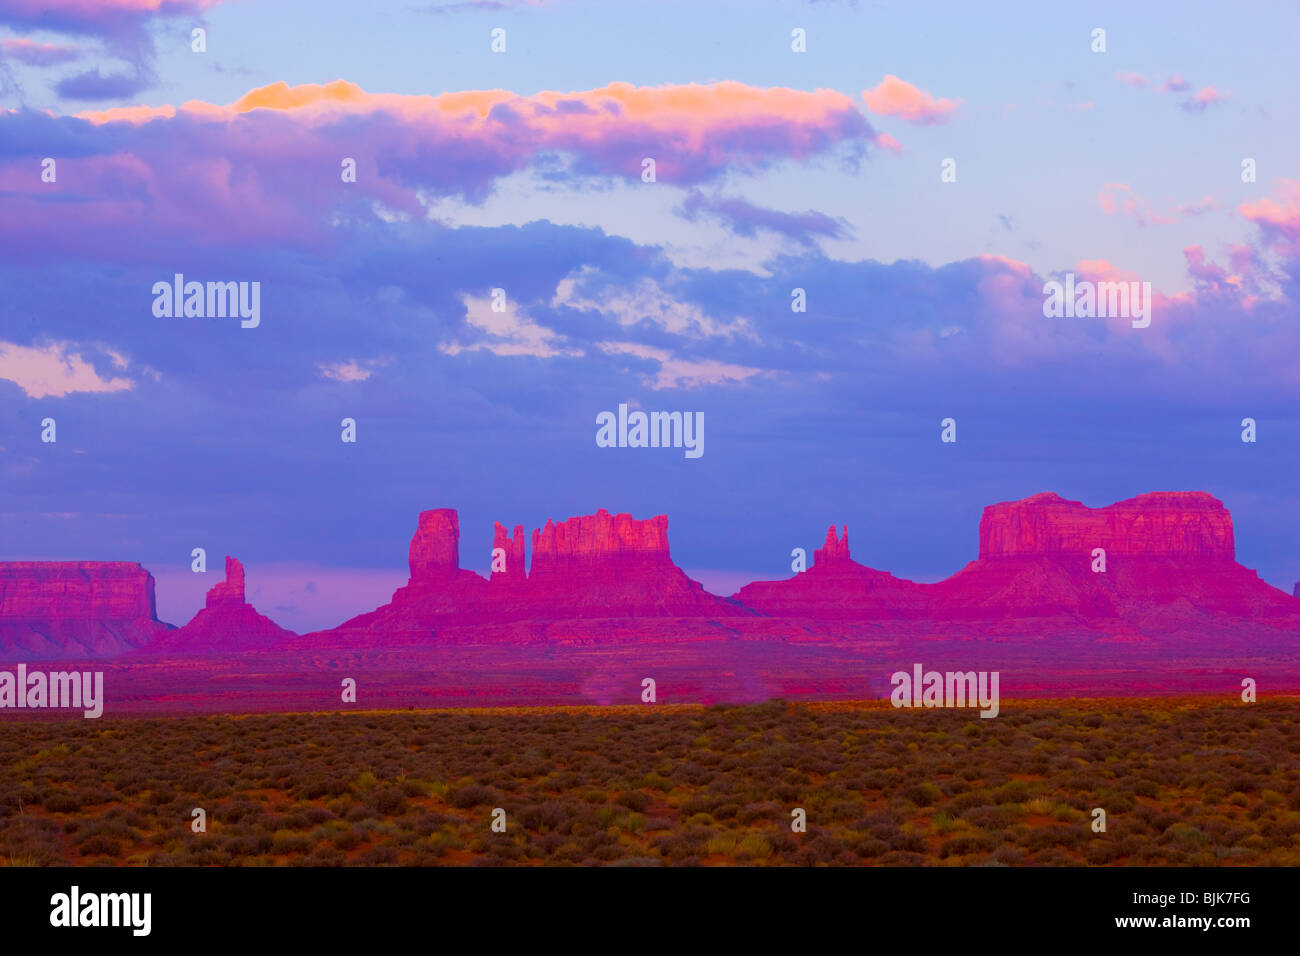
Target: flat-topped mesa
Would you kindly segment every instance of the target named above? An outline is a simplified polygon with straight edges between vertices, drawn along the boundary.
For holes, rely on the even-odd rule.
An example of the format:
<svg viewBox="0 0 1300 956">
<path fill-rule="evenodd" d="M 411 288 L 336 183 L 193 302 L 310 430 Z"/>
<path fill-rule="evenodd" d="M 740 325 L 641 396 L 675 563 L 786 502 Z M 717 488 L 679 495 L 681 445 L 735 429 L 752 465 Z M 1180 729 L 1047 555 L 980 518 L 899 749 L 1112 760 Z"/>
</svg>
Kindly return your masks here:
<svg viewBox="0 0 1300 956">
<path fill-rule="evenodd" d="M 1109 555 L 1161 557 L 1178 560 L 1233 561 L 1235 550 L 1231 516 L 1219 500 L 1204 492 L 1158 492 L 1142 495 L 1101 508 L 1092 508 L 1052 493 L 1038 494 L 1026 499 L 987 506 L 980 521 L 980 559 L 1016 556 L 1086 556 L 1100 546 Z"/>
<path fill-rule="evenodd" d="M 625 513 L 612 516 L 606 509 L 599 509 L 596 514 L 570 518 L 558 524 L 549 518 L 544 528 L 534 530 L 532 537 L 532 561 L 530 579 L 544 581 L 552 576 L 601 566 L 611 568 L 623 565 L 672 566 L 667 537 L 667 515 L 660 515 L 640 521 Z"/>
<path fill-rule="evenodd" d="M 847 526 L 844 526 L 843 535 L 837 541 L 834 524 L 828 530 L 824 546 L 814 551 L 814 566 L 822 568 L 851 561 L 848 540 Z"/>
<path fill-rule="evenodd" d="M 0 562 L 0 651 L 6 658 L 21 660 L 112 655 L 146 644 L 171 627 L 157 620 L 154 578 L 138 562 L 27 562 Z"/>
<path fill-rule="evenodd" d="M 0 563 L 0 617 L 7 621 L 31 621 L 92 618 L 122 620 L 156 617 L 155 583 L 151 574 L 136 562 L 60 562 L 26 561 Z"/>
<path fill-rule="evenodd" d="M 457 576 L 459 569 L 459 523 L 457 510 L 448 508 L 443 508 L 420 512 L 417 529 L 411 541 L 408 554 L 411 586 Z"/>
<path fill-rule="evenodd" d="M 624 617 L 628 616 L 683 617 L 747 615 L 751 612 L 708 592 L 673 563 L 669 553 L 666 514 L 642 520 L 600 509 L 593 515 L 575 517 L 559 523 L 549 520 L 544 528 L 533 531 L 531 564 L 526 592 L 533 617 Z"/>
<path fill-rule="evenodd" d="M 209 589 L 206 595 L 206 607 L 212 607 L 222 605 L 241 605 L 245 603 L 245 577 L 243 564 L 238 560 L 226 555 L 225 562 L 225 579 Z"/>
<path fill-rule="evenodd" d="M 526 583 L 527 571 L 525 560 L 525 540 L 523 525 L 516 525 L 512 534 L 508 535 L 505 526 L 498 522 L 494 522 L 493 557 L 491 576 L 491 582 L 494 586 L 516 588 Z M 498 553 L 498 549 L 504 553 L 504 569 L 499 569 L 499 559 L 503 556 Z"/>
</svg>

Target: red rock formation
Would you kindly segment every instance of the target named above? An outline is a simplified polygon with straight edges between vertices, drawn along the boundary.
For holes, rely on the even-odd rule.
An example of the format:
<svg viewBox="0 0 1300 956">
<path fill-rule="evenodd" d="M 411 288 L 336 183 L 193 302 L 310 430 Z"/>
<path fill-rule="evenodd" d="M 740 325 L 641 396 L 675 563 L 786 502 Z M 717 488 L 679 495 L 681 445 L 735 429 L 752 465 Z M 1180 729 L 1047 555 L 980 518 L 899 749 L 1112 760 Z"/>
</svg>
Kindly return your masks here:
<svg viewBox="0 0 1300 956">
<path fill-rule="evenodd" d="M 154 577 L 137 563 L 119 562 L 0 562 L 0 651 L 9 660 L 25 660 L 100 656 L 120 653 L 152 640 L 172 627 L 156 619 Z"/>
<path fill-rule="evenodd" d="M 225 559 L 225 580 L 217 584 L 206 593 L 206 606 L 211 608 L 215 604 L 245 604 L 245 578 L 242 563 L 228 555 Z"/>
<path fill-rule="evenodd" d="M 671 562 L 667 536 L 667 515 L 639 521 L 626 514 L 613 515 L 601 508 L 596 514 L 571 518 L 557 525 L 553 520 L 533 533 L 533 550 L 527 592 L 535 617 L 552 616 L 590 617 L 744 615 L 750 612 L 709 593 Z"/>
<path fill-rule="evenodd" d="M 864 566 L 851 559 L 846 526 L 837 540 L 834 524 L 828 530 L 824 546 L 814 552 L 814 566 L 786 581 L 754 582 L 741 588 L 732 599 L 771 617 L 804 618 L 838 621 L 918 613 L 921 586 Z"/>
<path fill-rule="evenodd" d="M 850 555 L 847 530 L 847 526 L 844 527 L 843 536 L 837 540 L 835 533 L 835 526 L 831 525 L 828 530 L 824 547 L 814 551 L 814 561 L 816 566 L 823 566 L 837 562 L 849 560 Z"/>
<path fill-rule="evenodd" d="M 1293 598 L 1261 581 L 1256 573 L 1235 563 L 1232 519 L 1220 501 L 1202 492 L 1149 493 L 1096 510 L 1049 493 L 986 507 L 980 523 L 980 557 L 954 575 L 936 584 L 915 584 L 859 565 L 848 557 L 847 533 L 837 542 L 833 527 L 812 568 L 784 582 L 757 582 L 741 589 L 733 598 L 767 615 L 815 620 L 869 619 L 879 621 L 927 620 L 996 622 L 999 629 L 1044 635 L 1064 622 L 1105 630 L 1141 628 L 1193 629 L 1209 615 L 1294 620 L 1300 609 Z M 1106 572 L 1093 572 L 1093 550 L 1106 550 Z"/>
<path fill-rule="evenodd" d="M 476 573 L 459 568 L 459 521 L 457 510 L 444 508 L 421 512 L 408 552 L 411 575 L 408 584 L 396 590 L 390 603 L 346 621 L 332 632 L 335 636 L 348 632 L 392 633 L 416 633 L 427 640 L 435 627 L 458 622 L 487 622 L 485 602 L 491 601 L 489 582 Z"/>
<path fill-rule="evenodd" d="M 585 563 L 590 560 L 604 560 L 613 556 L 645 557 L 653 562 L 668 562 L 667 515 L 661 515 L 645 520 L 638 520 L 625 513 L 612 516 L 606 509 L 599 509 L 596 514 L 571 518 L 557 525 L 549 518 L 546 527 L 533 531 L 533 572 L 546 574 Z"/>
<path fill-rule="evenodd" d="M 1224 614 L 1236 617 L 1289 616 L 1297 610 L 1288 597 L 1236 562 L 1232 518 L 1221 502 L 1204 492 L 1157 492 L 1094 509 L 1050 493 L 987 507 L 980 523 L 980 559 L 932 588 L 940 610 L 951 620 L 973 617 L 1002 619 L 1066 617 L 1108 627 L 1121 620 L 1158 626 L 1193 626 L 1196 615 Z M 1093 572 L 1093 551 L 1099 547 L 1106 552 L 1106 572 Z"/>
<path fill-rule="evenodd" d="M 457 510 L 444 508 L 421 512 L 419 516 L 417 529 L 409 547 L 410 584 L 417 585 L 456 576 L 459 571 L 459 527 Z"/>
<path fill-rule="evenodd" d="M 168 633 L 141 650 L 146 653 L 195 653 L 216 654 L 262 648 L 296 635 L 256 611 L 245 599 L 245 577 L 242 563 L 228 555 L 225 560 L 226 578 L 207 591 L 205 606 L 184 626 Z"/>
<path fill-rule="evenodd" d="M 1088 555 L 1099 546 L 1110 555 L 1150 555 L 1173 559 L 1229 561 L 1234 558 L 1234 538 L 1231 517 L 1221 502 L 1204 492 L 1159 492 L 1142 495 L 1101 508 L 1093 509 L 1048 492 L 1025 499 L 986 507 L 980 523 L 980 559 L 1018 555 Z"/>
<path fill-rule="evenodd" d="M 534 531 L 531 569 L 525 575 L 523 527 L 518 525 L 509 538 L 501 524 L 494 525 L 494 545 L 507 551 L 507 572 L 493 574 L 490 582 L 470 571 L 448 566 L 447 561 L 457 553 L 458 519 L 453 509 L 423 512 L 411 549 L 411 582 L 396 591 L 390 604 L 349 620 L 333 630 L 303 637 L 295 646 L 334 642 L 365 644 L 385 638 L 414 643 L 453 639 L 471 644 L 475 639 L 536 641 L 546 628 L 559 622 L 604 618 L 655 617 L 749 616 L 753 613 L 709 592 L 674 565 L 668 551 L 666 515 L 639 521 L 626 514 L 612 515 L 603 510 Z M 582 641 L 583 626 L 564 630 L 565 639 Z"/>
<path fill-rule="evenodd" d="M 496 564 L 496 550 L 501 549 L 505 554 L 505 570 L 492 570 L 490 579 L 493 585 L 519 589 L 526 583 L 527 578 L 524 529 L 522 525 L 516 525 L 511 535 L 507 535 L 505 527 L 498 522 L 494 522 L 493 559 L 494 569 Z"/>
</svg>

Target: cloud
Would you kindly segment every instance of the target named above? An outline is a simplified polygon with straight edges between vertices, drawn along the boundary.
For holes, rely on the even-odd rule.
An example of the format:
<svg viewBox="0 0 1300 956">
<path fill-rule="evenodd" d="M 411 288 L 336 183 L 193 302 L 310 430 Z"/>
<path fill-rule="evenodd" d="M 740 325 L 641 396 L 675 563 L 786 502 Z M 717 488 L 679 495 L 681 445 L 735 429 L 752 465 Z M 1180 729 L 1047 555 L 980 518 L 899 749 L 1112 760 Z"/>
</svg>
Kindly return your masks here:
<svg viewBox="0 0 1300 956">
<path fill-rule="evenodd" d="M 773 233 L 807 246 L 815 244 L 817 238 L 845 239 L 851 237 L 852 229 L 845 220 L 810 210 L 803 213 L 788 213 L 756 205 L 738 197 L 706 196 L 700 190 L 692 190 L 677 211 L 685 219 L 694 223 L 702 215 L 711 217 L 721 222 L 732 232 L 742 237 L 753 238 L 761 231 Z"/>
<path fill-rule="evenodd" d="M 52 66 L 73 60 L 80 56 L 80 51 L 72 47 L 62 45 L 36 42 L 25 38 L 0 38 L 0 57 L 15 60 L 31 66 L 44 67 Z"/>
<path fill-rule="evenodd" d="M 163 246 L 198 229 L 213 243 L 276 239 L 311 245 L 330 242 L 340 221 L 375 218 L 377 209 L 394 218 L 423 218 L 440 196 L 483 202 L 501 178 L 545 162 L 548 174 L 641 182 L 643 158 L 654 158 L 658 182 L 688 187 L 836 152 L 852 159 L 875 145 L 876 134 L 848 96 L 835 92 L 752 87 L 736 82 L 650 87 L 615 84 L 595 90 L 522 96 L 500 90 L 421 96 L 367 93 L 351 83 L 292 87 L 281 83 L 255 90 L 226 107 L 204 103 L 85 111 L 72 119 L 31 111 L 0 111 L 0 187 L 10 214 L 0 218 L 0 242 L 48 245 L 97 257 L 118 244 L 111 239 L 125 228 L 151 236 Z M 51 141 L 75 139 L 78 155 L 62 159 L 57 184 L 33 183 L 29 163 L 49 154 Z M 343 184 L 338 169 L 343 156 L 356 160 L 357 182 Z"/>
<path fill-rule="evenodd" d="M 1124 184 L 1111 183 L 1103 185 L 1098 194 L 1098 203 L 1107 215 L 1121 214 L 1131 218 L 1140 226 L 1151 224 L 1164 225 L 1173 224 L 1179 217 L 1198 216 L 1220 209 L 1220 203 L 1212 196 L 1206 196 L 1198 200 L 1178 204 L 1167 213 L 1160 212 L 1148 201 L 1136 194 L 1132 187 Z"/>
<path fill-rule="evenodd" d="M 388 364 L 387 360 L 377 360 L 361 361 L 353 359 L 352 360 L 318 363 L 317 368 L 323 378 L 344 383 L 365 381 L 371 378 L 374 367 Z"/>
<path fill-rule="evenodd" d="M 1258 225 L 1270 241 L 1282 238 L 1293 241 L 1300 240 L 1300 180 L 1280 179 L 1277 190 L 1279 199 L 1266 198 L 1240 204 L 1236 209 L 1242 216 Z"/>
<path fill-rule="evenodd" d="M 507 301 L 505 311 L 494 311 L 492 297 L 475 297 L 466 295 L 462 297 L 466 312 L 466 322 L 474 332 L 482 333 L 478 340 L 469 343 L 449 342 L 439 346 L 446 355 L 455 356 L 468 351 L 485 350 L 495 355 L 505 357 L 527 356 L 536 358 L 575 357 L 584 354 L 581 350 L 560 347 L 563 338 L 553 330 L 539 325 L 521 312 L 518 306 Z"/>
<path fill-rule="evenodd" d="M 1103 185 L 1098 194 L 1098 200 L 1103 212 L 1108 215 L 1121 214 L 1133 219 L 1139 226 L 1145 227 L 1148 223 L 1159 224 L 1170 224 L 1175 220 L 1171 217 L 1157 212 L 1147 201 L 1136 194 L 1129 185 L 1112 183 Z"/>
<path fill-rule="evenodd" d="M 1194 245 L 1186 248 L 1183 253 L 1187 262 L 1189 276 L 1192 276 L 1198 288 L 1219 292 L 1227 285 L 1237 289 L 1242 285 L 1239 277 L 1231 275 L 1227 269 L 1207 261 L 1203 248 L 1199 246 Z"/>
<path fill-rule="evenodd" d="M 62 79 L 54 88 L 62 98 L 89 100 L 113 99 L 134 95 L 157 81 L 153 69 L 155 46 L 148 28 L 158 19 L 198 15 L 223 0 L 0 0 L 0 22 L 22 32 L 47 31 L 63 35 L 94 37 L 101 41 L 112 56 L 125 60 L 132 67 L 126 72 L 102 73 L 98 68 Z"/>
<path fill-rule="evenodd" d="M 1181 104 L 1181 108 L 1188 111 L 1199 112 L 1204 110 L 1208 107 L 1221 104 L 1229 99 L 1229 95 L 1210 86 L 1205 86 Z"/>
<path fill-rule="evenodd" d="M 135 71 L 105 74 L 97 67 L 63 78 L 56 85 L 55 90 L 61 98 L 84 100 L 102 100 L 121 99 L 133 96 L 152 85 L 156 80 L 149 72 Z"/>
<path fill-rule="evenodd" d="M 632 280 L 601 275 L 594 269 L 584 268 L 558 282 L 551 306 L 571 309 L 596 311 L 625 327 L 655 327 L 676 336 L 694 338 L 747 336 L 751 332 L 748 320 L 740 318 L 728 322 L 715 318 L 699 306 L 670 294 L 655 279 L 645 276 Z"/>
<path fill-rule="evenodd" d="M 897 139 L 887 133 L 879 132 L 875 138 L 875 143 L 879 148 L 887 150 L 896 154 L 901 153 L 902 149 L 901 145 Z"/>
<path fill-rule="evenodd" d="M 925 125 L 946 123 L 949 118 L 960 106 L 961 100 L 937 99 L 930 94 L 891 74 L 886 76 L 875 88 L 863 91 L 862 97 L 870 111 L 878 115 L 898 117 L 910 123 Z"/>
<path fill-rule="evenodd" d="M 1218 201 L 1211 196 L 1206 196 L 1199 200 L 1179 204 L 1173 211 L 1174 216 L 1195 216 L 1202 215 L 1208 212 L 1215 211 L 1221 207 Z"/>
<path fill-rule="evenodd" d="M 640 343 L 608 341 L 599 343 L 599 348 L 608 355 L 629 355 L 657 365 L 656 373 L 643 376 L 643 383 L 655 390 L 675 388 L 696 388 L 705 386 L 739 384 L 760 373 L 760 369 L 741 366 L 710 359 L 694 360 L 674 356 L 669 350 L 645 345 Z"/>
<path fill-rule="evenodd" d="M 149 18 L 197 13 L 216 5 L 223 0 L 0 0 L 0 22 L 25 30 L 47 30 L 63 33 L 79 33 L 91 35 L 110 35 L 124 28 L 136 27 Z"/>
<path fill-rule="evenodd" d="M 131 379 L 117 377 L 102 378 L 91 363 L 84 358 L 78 346 L 68 342 L 52 342 L 36 347 L 23 346 L 12 343 L 0 341 L 0 379 L 14 382 L 29 398 L 63 397 L 76 392 L 93 393 L 117 392 L 134 388 L 135 384 Z M 114 366 L 125 367 L 125 359 L 118 353 L 111 354 Z"/>
<path fill-rule="evenodd" d="M 1220 104 L 1229 99 L 1229 95 L 1210 86 L 1205 86 L 1193 95 L 1187 97 L 1179 104 L 1181 109 L 1191 112 L 1200 112 L 1211 106 Z M 1191 83 L 1181 74 L 1171 74 L 1159 87 L 1160 93 L 1184 93 L 1191 89 Z M 1121 70 L 1116 73 L 1116 77 L 1131 87 L 1142 88 L 1148 85 L 1147 78 L 1141 74 Z"/>
</svg>

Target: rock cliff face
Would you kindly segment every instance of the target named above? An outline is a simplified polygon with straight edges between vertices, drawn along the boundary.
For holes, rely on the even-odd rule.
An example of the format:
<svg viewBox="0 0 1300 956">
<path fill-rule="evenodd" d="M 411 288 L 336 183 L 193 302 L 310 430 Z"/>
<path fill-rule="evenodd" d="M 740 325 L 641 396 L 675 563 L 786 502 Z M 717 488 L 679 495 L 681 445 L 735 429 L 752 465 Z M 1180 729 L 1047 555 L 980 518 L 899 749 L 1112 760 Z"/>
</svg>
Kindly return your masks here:
<svg viewBox="0 0 1300 956">
<path fill-rule="evenodd" d="M 1157 492 L 1093 509 L 1051 493 L 987 507 L 980 523 L 980 559 L 932 588 L 935 597 L 948 618 L 1067 618 L 1111 626 L 1119 620 L 1148 624 L 1177 619 L 1189 627 L 1199 615 L 1224 614 L 1236 617 L 1265 617 L 1295 614 L 1294 601 L 1236 562 L 1232 518 L 1221 502 L 1204 492 Z M 1106 571 L 1093 571 L 1093 550 L 1105 550 Z"/>
<path fill-rule="evenodd" d="M 637 560 L 647 565 L 671 563 L 667 535 L 668 516 L 661 515 L 645 520 L 637 520 L 626 514 L 611 515 L 606 509 L 599 509 L 595 514 L 571 518 L 559 524 L 549 519 L 544 528 L 535 530 L 532 537 L 533 555 L 532 576 L 568 573 L 573 570 L 621 559 Z"/>
<path fill-rule="evenodd" d="M 215 585 L 206 594 L 206 605 L 209 609 L 214 606 L 240 605 L 245 603 L 245 576 L 242 563 L 228 555 L 225 559 L 225 579 Z"/>
<path fill-rule="evenodd" d="M 227 557 L 226 578 L 208 591 L 206 606 L 181 630 L 156 621 L 152 577 L 139 564 L 31 562 L 0 563 L 0 654 L 12 660 L 101 656 L 137 649 L 160 653 L 217 654 L 273 646 L 288 650 L 455 644 L 599 645 L 705 639 L 869 641 L 909 635 L 940 641 L 960 632 L 968 640 L 1029 641 L 1051 655 L 1077 641 L 1120 635 L 1125 641 L 1170 634 L 1184 640 L 1251 642 L 1257 632 L 1290 646 L 1300 632 L 1300 599 L 1268 585 L 1236 561 L 1232 521 L 1224 505 L 1208 494 L 1162 492 L 1092 509 L 1049 493 L 986 507 L 979 528 L 979 557 L 957 573 L 935 584 L 914 583 L 862 565 L 851 557 L 847 530 L 830 529 L 810 568 L 784 581 L 753 582 L 728 600 L 708 593 L 672 562 L 666 516 L 641 520 L 604 510 L 546 525 L 532 533 L 531 565 L 527 571 L 524 527 L 494 524 L 492 544 L 505 553 L 506 565 L 487 578 L 459 567 L 460 522 L 454 509 L 422 512 L 408 550 L 410 577 L 387 604 L 330 630 L 297 637 L 255 611 L 246 601 L 243 565 Z M 1093 569 L 1095 548 L 1106 549 L 1106 570 Z"/>
<path fill-rule="evenodd" d="M 225 562 L 225 579 L 207 591 L 205 606 L 183 627 L 169 632 L 140 650 L 145 653 L 200 653 L 213 654 L 261 648 L 296 635 L 256 611 L 245 599 L 245 573 L 241 562 L 227 555 Z"/>
<path fill-rule="evenodd" d="M 10 660 L 53 659 L 113 655 L 147 643 L 172 627 L 156 619 L 154 577 L 139 564 L 125 562 L 0 562 L 0 653 Z"/>
<path fill-rule="evenodd" d="M 507 535 L 506 528 L 497 521 L 494 526 L 492 583 L 496 587 L 505 587 L 516 591 L 525 585 L 527 579 L 524 530 L 522 525 L 516 525 L 512 534 Z M 504 552 L 505 562 L 504 570 L 496 570 L 496 554 L 498 548 Z"/>
<path fill-rule="evenodd" d="M 343 640 L 350 634 L 361 644 L 384 634 L 401 634 L 403 640 L 433 640 L 436 632 L 441 638 L 474 641 L 474 630 L 505 625 L 512 629 L 489 640 L 534 640 L 542 625 L 579 619 L 646 617 L 752 616 L 752 612 L 706 591 L 673 563 L 668 550 L 666 515 L 644 520 L 603 510 L 557 523 L 552 520 L 532 534 L 532 564 L 526 573 L 524 527 L 516 526 L 510 536 L 499 522 L 494 525 L 493 547 L 506 551 L 506 571 L 492 572 L 490 581 L 458 566 L 459 521 L 454 509 L 423 512 L 410 547 L 411 581 L 395 592 L 391 603 L 350 620 L 321 636 Z M 296 643 L 311 643 L 316 634 Z"/>
<path fill-rule="evenodd" d="M 1160 492 L 1145 494 L 1095 510 L 1052 493 L 1039 494 L 1023 500 L 988 506 L 980 522 L 980 559 L 1022 555 L 1086 555 L 1099 546 L 1109 555 L 1150 555 L 1173 560 L 1232 561 L 1236 555 L 1231 517 L 1221 502 L 1204 492 Z"/>
<path fill-rule="evenodd" d="M 535 530 L 527 594 L 534 616 L 608 617 L 639 616 L 692 617 L 702 615 L 741 616 L 752 613 L 706 591 L 672 562 L 667 537 L 668 518 L 664 515 L 642 520 L 600 509 L 593 515 L 575 517 L 558 524 L 549 519 L 544 528 Z"/>
<path fill-rule="evenodd" d="M 850 561 L 850 555 L 847 526 L 844 527 L 842 537 L 836 538 L 835 526 L 831 525 L 828 530 L 824 546 L 814 551 L 814 566 L 825 568 L 831 565 Z"/>
<path fill-rule="evenodd" d="M 979 559 L 937 584 L 915 584 L 862 566 L 849 558 L 847 532 L 837 540 L 832 527 L 813 567 L 787 581 L 754 583 L 741 589 L 733 598 L 767 615 L 822 620 L 865 619 L 884 621 L 918 620 L 995 622 L 1000 630 L 1045 633 L 1063 623 L 1101 628 L 1194 627 L 1209 614 L 1240 618 L 1294 618 L 1300 611 L 1295 599 L 1261 581 L 1254 572 L 1236 563 L 1232 518 L 1221 502 L 1202 492 L 1160 492 L 1093 509 L 1048 493 L 986 507 L 981 522 Z M 1093 571 L 1093 551 L 1106 550 L 1106 571 Z"/>
<path fill-rule="evenodd" d="M 444 508 L 421 512 L 417 527 L 409 547 L 410 584 L 413 586 L 438 582 L 457 575 L 459 571 L 459 523 L 457 510 Z"/>
<path fill-rule="evenodd" d="M 459 567 L 459 519 L 456 509 L 443 508 L 421 512 L 408 550 L 410 573 L 408 584 L 396 590 L 390 603 L 346 621 L 333 631 L 338 632 L 418 632 L 428 635 L 434 627 L 455 623 L 485 623 L 485 602 L 491 601 L 489 582 L 477 574 Z"/>
</svg>

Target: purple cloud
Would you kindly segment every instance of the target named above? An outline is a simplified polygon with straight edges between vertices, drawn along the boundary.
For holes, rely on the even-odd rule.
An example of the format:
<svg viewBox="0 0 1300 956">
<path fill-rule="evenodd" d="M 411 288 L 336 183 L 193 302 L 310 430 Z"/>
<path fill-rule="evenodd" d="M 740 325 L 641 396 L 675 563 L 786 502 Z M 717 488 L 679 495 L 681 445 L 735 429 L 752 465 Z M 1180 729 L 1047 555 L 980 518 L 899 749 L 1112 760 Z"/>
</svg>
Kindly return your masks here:
<svg viewBox="0 0 1300 956">
<path fill-rule="evenodd" d="M 773 233 L 806 245 L 813 245 L 817 238 L 843 239 L 852 237 L 852 230 L 846 221 L 812 210 L 801 213 L 788 213 L 753 204 L 739 197 L 707 196 L 699 190 L 692 190 L 676 211 L 689 221 L 694 222 L 704 215 L 719 221 L 735 234 L 753 239 L 760 231 Z"/>
</svg>

